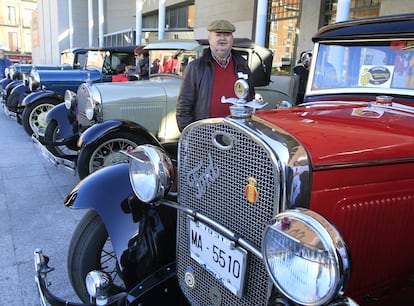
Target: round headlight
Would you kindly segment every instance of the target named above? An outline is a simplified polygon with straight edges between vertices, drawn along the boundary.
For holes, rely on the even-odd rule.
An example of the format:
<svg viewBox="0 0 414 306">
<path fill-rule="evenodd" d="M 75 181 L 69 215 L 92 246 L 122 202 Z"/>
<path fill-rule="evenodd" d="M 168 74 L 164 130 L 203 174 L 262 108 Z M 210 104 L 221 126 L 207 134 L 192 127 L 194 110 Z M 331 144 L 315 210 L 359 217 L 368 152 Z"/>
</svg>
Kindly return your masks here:
<svg viewBox="0 0 414 306">
<path fill-rule="evenodd" d="M 95 119 L 95 120 L 99 121 L 102 110 L 102 101 L 99 90 L 94 84 L 82 83 L 78 88 L 76 96 L 76 102 L 78 106 L 78 112 L 81 114 L 85 114 L 86 118 L 90 121 Z"/>
<path fill-rule="evenodd" d="M 76 94 L 73 91 L 67 90 L 66 89 L 64 97 L 64 101 L 65 107 L 69 110 L 73 105 L 75 98 Z"/>
<path fill-rule="evenodd" d="M 265 231 L 263 243 L 263 255 L 267 270 L 277 288 L 291 300 L 301 305 L 318 305 L 327 303 L 343 292 L 344 288 L 349 280 L 350 266 L 348 251 L 344 242 L 338 231 L 323 217 L 307 209 L 298 209 L 281 213 L 275 217 Z"/>
<path fill-rule="evenodd" d="M 151 202 L 160 198 L 169 190 L 174 176 L 174 170 L 172 162 L 166 153 L 161 148 L 150 145 L 143 145 L 126 154 L 131 157 L 129 169 L 130 180 L 135 193 L 140 200 L 144 202 Z"/>
</svg>

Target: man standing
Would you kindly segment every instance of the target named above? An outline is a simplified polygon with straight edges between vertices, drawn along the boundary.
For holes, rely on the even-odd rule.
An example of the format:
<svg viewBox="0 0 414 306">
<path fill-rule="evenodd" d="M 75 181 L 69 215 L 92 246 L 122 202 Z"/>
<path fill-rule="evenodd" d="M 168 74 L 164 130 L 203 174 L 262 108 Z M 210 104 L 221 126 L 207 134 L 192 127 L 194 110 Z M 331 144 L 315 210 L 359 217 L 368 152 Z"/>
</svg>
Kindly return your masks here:
<svg viewBox="0 0 414 306">
<path fill-rule="evenodd" d="M 5 56 L 5 51 L 2 49 L 0 49 L 0 79 L 4 78 L 5 77 L 5 73 L 4 73 L 6 68 L 7 68 L 11 65 L 11 61 Z"/>
<path fill-rule="evenodd" d="M 224 117 L 230 115 L 229 104 L 221 103 L 221 96 L 234 97 L 234 84 L 237 79 L 241 77 L 246 79 L 250 87 L 248 99 L 253 100 L 255 94 L 250 70 L 244 58 L 232 48 L 234 39 L 235 26 L 226 20 L 217 20 L 208 25 L 209 37 L 208 35 L 209 47 L 204 52 L 202 56 L 190 62 L 185 69 L 177 103 L 176 116 L 179 130 L 181 131 L 189 124 L 197 120 L 214 117 Z"/>
</svg>

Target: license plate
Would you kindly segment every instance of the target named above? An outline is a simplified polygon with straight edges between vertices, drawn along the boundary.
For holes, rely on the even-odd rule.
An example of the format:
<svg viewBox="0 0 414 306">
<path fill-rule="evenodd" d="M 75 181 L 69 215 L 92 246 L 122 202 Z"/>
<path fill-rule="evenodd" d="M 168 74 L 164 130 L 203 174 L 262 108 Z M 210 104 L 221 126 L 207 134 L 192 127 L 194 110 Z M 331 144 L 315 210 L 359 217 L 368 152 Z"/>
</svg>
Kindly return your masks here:
<svg viewBox="0 0 414 306">
<path fill-rule="evenodd" d="M 247 251 L 239 247 L 234 246 L 233 242 L 203 223 L 193 221 L 189 218 L 189 244 L 190 256 L 214 276 L 227 288 L 238 297 L 242 297 L 245 277 L 247 264 Z"/>
</svg>

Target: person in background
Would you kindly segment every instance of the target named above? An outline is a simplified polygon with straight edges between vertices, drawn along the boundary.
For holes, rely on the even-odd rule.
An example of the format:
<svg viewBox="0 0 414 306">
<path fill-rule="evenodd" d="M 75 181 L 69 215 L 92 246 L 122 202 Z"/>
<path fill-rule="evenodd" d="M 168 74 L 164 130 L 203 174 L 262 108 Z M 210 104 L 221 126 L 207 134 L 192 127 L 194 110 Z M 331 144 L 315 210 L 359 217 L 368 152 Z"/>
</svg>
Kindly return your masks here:
<svg viewBox="0 0 414 306">
<path fill-rule="evenodd" d="M 136 72 L 139 76 L 140 81 L 141 80 L 148 80 L 149 78 L 149 51 L 145 50 L 143 46 L 140 46 L 136 48 L 135 47 L 134 52 L 135 56 L 137 60 L 136 68 Z"/>
<path fill-rule="evenodd" d="M 294 68 L 293 71 L 295 74 L 299 76 L 299 80 L 298 93 L 297 99 L 298 103 L 303 103 L 304 99 L 306 88 L 309 72 L 309 70 L 312 58 L 312 51 L 303 51 L 300 56 L 298 63 Z"/>
<path fill-rule="evenodd" d="M 7 58 L 5 54 L 5 50 L 4 49 L 0 49 L 0 79 L 1 79 L 5 77 L 5 69 L 12 65 L 11 61 Z"/>
<path fill-rule="evenodd" d="M 112 77 L 112 82 L 125 82 L 130 80 L 126 74 L 127 72 L 126 69 L 126 65 L 123 63 L 121 63 L 117 65 L 114 71 L 114 75 Z"/>
<path fill-rule="evenodd" d="M 176 117 L 179 130 L 182 131 L 186 126 L 195 121 L 202 119 L 213 117 L 224 117 L 230 114 L 229 104 L 221 103 L 221 97 L 235 97 L 234 84 L 240 74 L 249 84 L 249 91 L 248 100 L 254 100 L 255 93 L 250 70 L 244 58 L 232 48 L 234 39 L 232 34 L 236 30 L 234 25 L 226 20 L 215 20 L 208 26 L 209 36 L 208 34 L 209 48 L 205 49 L 202 56 L 191 61 L 186 67 L 184 71 L 182 83 L 180 87 L 176 110 Z"/>
</svg>

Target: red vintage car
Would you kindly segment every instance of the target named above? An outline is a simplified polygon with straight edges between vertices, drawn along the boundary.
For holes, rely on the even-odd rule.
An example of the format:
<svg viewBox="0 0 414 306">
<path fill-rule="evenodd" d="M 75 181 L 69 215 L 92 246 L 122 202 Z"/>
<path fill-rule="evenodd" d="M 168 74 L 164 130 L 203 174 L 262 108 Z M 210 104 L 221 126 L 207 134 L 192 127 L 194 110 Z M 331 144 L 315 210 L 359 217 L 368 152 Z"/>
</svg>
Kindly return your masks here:
<svg viewBox="0 0 414 306">
<path fill-rule="evenodd" d="M 414 50 L 414 15 L 403 15 L 340 23 L 322 29 L 316 36 L 306 98 L 308 102 L 294 108 L 260 111 L 262 101 L 245 101 L 248 89 L 247 82 L 239 79 L 235 85 L 236 98 L 226 98 L 221 101 L 233 103 L 231 117 L 201 120 L 186 127 L 180 137 L 176 165 L 172 162 L 166 149 L 146 144 L 126 153 L 130 158 L 129 166 L 121 164 L 106 168 L 83 180 L 68 196 L 66 205 L 72 208 L 89 208 L 93 210 L 94 229 L 99 223 L 106 231 L 105 241 L 110 238 L 119 274 L 125 282 L 125 300 L 145 303 L 145 298 L 166 300 L 162 305 L 350 305 L 414 305 L 414 106 L 414 88 L 407 83 L 411 76 L 409 59 Z M 72 242 L 71 279 L 77 293 L 83 293 L 73 274 L 88 275 L 85 287 L 93 299 L 100 301 L 109 295 L 108 274 L 101 271 L 76 271 L 77 265 L 96 257 L 85 255 L 94 251 L 84 241 L 93 241 L 85 219 Z M 47 273 L 41 252 L 37 252 L 38 276 L 42 294 L 50 297 L 45 278 Z M 171 280 L 178 285 L 179 299 L 171 298 Z M 175 244 L 173 256 L 166 256 L 168 242 Z M 91 270 L 106 270 L 103 262 L 95 262 Z M 128 179 L 134 192 L 133 197 L 125 184 Z M 121 231 L 129 235 L 118 236 Z"/>
</svg>

